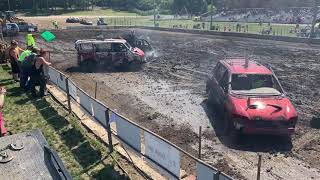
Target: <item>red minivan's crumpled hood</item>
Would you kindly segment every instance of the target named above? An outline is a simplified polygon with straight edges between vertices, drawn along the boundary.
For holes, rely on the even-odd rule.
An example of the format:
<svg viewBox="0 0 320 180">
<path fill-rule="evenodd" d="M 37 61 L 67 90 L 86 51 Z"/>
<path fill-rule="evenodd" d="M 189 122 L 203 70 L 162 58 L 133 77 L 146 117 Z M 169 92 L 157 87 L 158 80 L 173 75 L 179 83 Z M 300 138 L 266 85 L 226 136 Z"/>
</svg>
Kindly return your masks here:
<svg viewBox="0 0 320 180">
<path fill-rule="evenodd" d="M 259 98 L 237 97 L 230 97 L 231 104 L 233 105 L 232 112 L 233 114 L 238 115 L 245 117 L 246 117 L 250 120 L 260 120 L 271 121 L 284 120 L 286 121 L 290 119 L 290 118 L 297 117 L 297 113 L 294 107 L 288 98 L 284 97 L 283 98 L 279 97 L 279 98 L 275 97 Z M 252 105 L 256 107 L 253 108 L 248 108 L 248 105 Z"/>
<path fill-rule="evenodd" d="M 133 47 L 133 52 L 140 57 L 144 57 L 145 55 L 145 53 L 140 49 L 136 47 L 134 49 Z"/>
</svg>

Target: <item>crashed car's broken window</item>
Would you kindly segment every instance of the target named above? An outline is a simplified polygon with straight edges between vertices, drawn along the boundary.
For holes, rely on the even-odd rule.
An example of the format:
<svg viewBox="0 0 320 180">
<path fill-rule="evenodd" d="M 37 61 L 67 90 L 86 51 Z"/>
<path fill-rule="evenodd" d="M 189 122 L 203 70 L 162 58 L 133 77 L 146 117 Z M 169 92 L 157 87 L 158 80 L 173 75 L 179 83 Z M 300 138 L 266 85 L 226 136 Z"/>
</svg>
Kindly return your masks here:
<svg viewBox="0 0 320 180">
<path fill-rule="evenodd" d="M 81 44 L 81 50 L 88 51 L 93 49 L 93 47 L 91 43 L 83 43 L 85 44 Z"/>
<path fill-rule="evenodd" d="M 113 51 L 116 52 L 126 52 L 127 51 L 127 47 L 125 45 L 118 43 L 113 43 Z"/>
<path fill-rule="evenodd" d="M 96 52 L 111 52 L 111 43 L 100 43 L 95 45 L 96 47 Z"/>
</svg>

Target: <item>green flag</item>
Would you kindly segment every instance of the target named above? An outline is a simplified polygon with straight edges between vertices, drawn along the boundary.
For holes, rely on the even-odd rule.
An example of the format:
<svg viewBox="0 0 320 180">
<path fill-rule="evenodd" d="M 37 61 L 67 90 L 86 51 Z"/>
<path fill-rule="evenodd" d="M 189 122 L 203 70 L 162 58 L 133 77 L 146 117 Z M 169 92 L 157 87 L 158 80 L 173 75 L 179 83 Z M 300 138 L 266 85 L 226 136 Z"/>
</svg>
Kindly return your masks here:
<svg viewBox="0 0 320 180">
<path fill-rule="evenodd" d="M 42 33 L 41 36 L 44 40 L 45 38 L 45 41 L 49 42 L 53 41 L 56 37 L 54 34 L 48 31 L 46 31 Z"/>
</svg>

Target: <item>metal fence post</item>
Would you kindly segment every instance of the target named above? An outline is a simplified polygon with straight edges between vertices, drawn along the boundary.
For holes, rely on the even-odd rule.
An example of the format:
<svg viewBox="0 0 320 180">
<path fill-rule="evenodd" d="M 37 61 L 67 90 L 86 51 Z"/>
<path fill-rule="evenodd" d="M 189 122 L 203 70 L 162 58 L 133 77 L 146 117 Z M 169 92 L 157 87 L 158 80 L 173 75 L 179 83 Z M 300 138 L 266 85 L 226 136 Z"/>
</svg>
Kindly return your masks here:
<svg viewBox="0 0 320 180">
<path fill-rule="evenodd" d="M 95 91 L 94 98 L 97 99 L 97 92 L 98 84 L 99 83 L 95 82 Z"/>
<path fill-rule="evenodd" d="M 201 158 L 201 148 L 202 134 L 202 128 L 200 125 L 199 130 L 199 145 L 198 154 L 199 152 L 198 157 L 200 160 Z"/>
<path fill-rule="evenodd" d="M 109 149 L 110 153 L 113 152 L 113 148 L 112 135 L 111 129 L 109 121 L 109 110 L 108 108 L 105 112 L 107 127 L 108 141 Z"/>
<path fill-rule="evenodd" d="M 214 174 L 213 179 L 214 180 L 219 180 L 220 178 L 220 176 L 221 172 L 219 170 L 218 172 Z"/>
<path fill-rule="evenodd" d="M 69 89 L 69 84 L 68 86 L 69 82 L 68 83 L 69 79 L 68 76 L 65 81 L 67 82 L 65 82 L 66 84 L 66 89 L 67 97 L 69 114 L 71 114 L 72 113 L 71 102 L 70 94 Z"/>
<path fill-rule="evenodd" d="M 260 180 L 261 164 L 261 160 L 262 158 L 261 154 L 257 155 L 259 156 L 258 163 L 257 177 L 257 180 Z"/>
</svg>

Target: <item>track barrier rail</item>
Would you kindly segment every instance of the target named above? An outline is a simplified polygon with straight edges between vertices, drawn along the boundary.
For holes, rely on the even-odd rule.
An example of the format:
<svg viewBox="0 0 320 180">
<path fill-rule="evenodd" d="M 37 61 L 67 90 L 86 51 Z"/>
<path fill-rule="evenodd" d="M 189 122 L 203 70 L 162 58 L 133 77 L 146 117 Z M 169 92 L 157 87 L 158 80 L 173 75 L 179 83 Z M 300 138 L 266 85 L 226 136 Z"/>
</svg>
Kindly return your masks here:
<svg viewBox="0 0 320 180">
<path fill-rule="evenodd" d="M 82 89 L 77 86 L 70 78 L 61 72 L 51 67 L 48 70 L 49 81 L 66 94 L 68 101 L 68 109 L 71 114 L 72 111 L 71 106 L 71 102 L 77 103 L 85 114 L 86 114 L 105 129 L 109 139 L 108 146 L 111 153 L 113 150 L 112 136 L 119 140 L 121 144 L 127 147 L 140 156 L 144 157 L 151 166 L 158 169 L 171 179 L 181 179 L 181 162 L 182 156 L 187 157 L 189 161 L 187 162 L 195 162 L 192 167 L 196 174 L 197 180 L 206 180 L 210 179 L 219 180 L 219 179 L 228 180 L 232 178 L 219 170 L 200 159 L 187 152 L 176 145 L 151 131 L 143 127 L 123 116 L 108 107 L 95 98 L 91 96 Z M 114 124 L 116 128 L 112 130 L 111 125 Z M 201 140 L 201 134 L 199 139 Z"/>
</svg>

